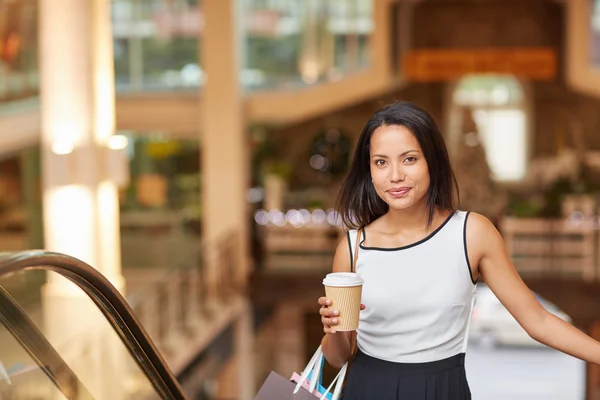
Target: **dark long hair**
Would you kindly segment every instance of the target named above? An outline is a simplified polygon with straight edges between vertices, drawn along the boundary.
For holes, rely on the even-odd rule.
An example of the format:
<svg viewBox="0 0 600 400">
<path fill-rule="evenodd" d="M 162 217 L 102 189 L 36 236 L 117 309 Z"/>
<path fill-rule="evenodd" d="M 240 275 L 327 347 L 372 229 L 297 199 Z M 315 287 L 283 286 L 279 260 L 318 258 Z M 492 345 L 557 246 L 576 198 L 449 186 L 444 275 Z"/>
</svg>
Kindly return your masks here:
<svg viewBox="0 0 600 400">
<path fill-rule="evenodd" d="M 389 207 L 377 194 L 372 184 L 370 172 L 370 142 L 374 132 L 378 128 L 385 125 L 396 125 L 403 126 L 412 132 L 419 143 L 428 166 L 430 178 L 430 184 L 427 194 L 426 203 L 428 207 L 428 224 L 431 225 L 436 210 L 455 211 L 455 194 L 458 200 L 458 187 L 454 173 L 452 169 L 446 145 L 437 125 L 431 116 L 423 109 L 415 104 L 408 102 L 397 102 L 380 109 L 367 121 L 358 140 L 351 166 L 342 184 L 337 201 L 337 209 L 344 225 L 350 229 L 357 229 L 368 225 L 388 211 Z"/>
</svg>

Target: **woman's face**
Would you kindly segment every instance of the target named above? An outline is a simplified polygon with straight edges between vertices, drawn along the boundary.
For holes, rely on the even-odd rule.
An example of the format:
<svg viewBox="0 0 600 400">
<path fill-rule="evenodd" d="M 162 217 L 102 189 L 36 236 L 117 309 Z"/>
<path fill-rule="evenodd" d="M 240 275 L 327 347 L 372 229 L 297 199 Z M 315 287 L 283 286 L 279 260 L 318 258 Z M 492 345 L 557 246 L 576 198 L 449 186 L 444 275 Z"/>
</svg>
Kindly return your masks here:
<svg viewBox="0 0 600 400">
<path fill-rule="evenodd" d="M 389 205 L 390 209 L 405 209 L 417 206 L 424 205 L 430 184 L 430 177 L 427 163 L 417 140 L 411 131 L 404 126 L 396 125 L 384 126 L 376 129 L 371 137 L 370 148 L 370 166 L 371 176 L 375 190 L 379 197 Z"/>
</svg>

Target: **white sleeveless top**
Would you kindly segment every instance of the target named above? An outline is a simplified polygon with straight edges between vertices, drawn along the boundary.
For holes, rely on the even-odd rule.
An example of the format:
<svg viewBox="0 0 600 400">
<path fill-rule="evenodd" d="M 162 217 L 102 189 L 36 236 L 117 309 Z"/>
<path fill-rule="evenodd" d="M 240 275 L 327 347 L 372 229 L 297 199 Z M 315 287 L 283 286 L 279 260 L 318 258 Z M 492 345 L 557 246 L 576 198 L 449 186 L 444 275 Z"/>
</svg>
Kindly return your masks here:
<svg viewBox="0 0 600 400">
<path fill-rule="evenodd" d="M 467 255 L 465 230 L 468 212 L 454 212 L 437 230 L 419 242 L 399 248 L 383 248 L 365 247 L 363 243 L 368 235 L 368 229 L 360 240 L 358 260 L 356 271 L 364 280 L 362 302 L 367 308 L 361 312 L 357 338 L 358 348 L 365 354 L 387 361 L 410 363 L 438 361 L 466 351 L 471 314 L 474 305 L 476 284 L 472 279 L 471 269 Z M 357 230 L 350 230 L 347 235 L 353 260 Z"/>
</svg>

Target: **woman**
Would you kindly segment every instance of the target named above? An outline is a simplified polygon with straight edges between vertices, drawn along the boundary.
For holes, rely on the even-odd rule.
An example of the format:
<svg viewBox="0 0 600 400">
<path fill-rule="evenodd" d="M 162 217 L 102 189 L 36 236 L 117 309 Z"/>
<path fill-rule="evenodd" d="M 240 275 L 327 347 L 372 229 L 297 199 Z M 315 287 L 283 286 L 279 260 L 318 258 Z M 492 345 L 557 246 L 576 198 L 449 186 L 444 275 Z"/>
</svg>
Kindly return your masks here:
<svg viewBox="0 0 600 400">
<path fill-rule="evenodd" d="M 464 368 L 464 360 L 477 280 L 481 277 L 530 336 L 542 343 L 581 359 L 600 364 L 600 343 L 545 310 L 522 281 L 511 262 L 500 235 L 492 224 L 482 215 L 454 210 L 454 197 L 456 184 L 444 140 L 431 116 L 415 105 L 403 101 L 380 109 L 367 123 L 358 141 L 352 165 L 340 191 L 339 210 L 344 224 L 349 228 L 348 237 L 340 242 L 333 263 L 333 272 L 356 272 L 364 278 L 360 323 L 357 333 L 357 353 L 353 356 L 351 332 L 336 332 L 338 311 L 328 307 L 332 302 L 322 296 L 319 301 L 325 335 L 322 341 L 323 354 L 332 366 L 340 368 L 353 357 L 342 397 L 346 400 L 396 400 L 462 400 L 471 398 Z"/>
</svg>

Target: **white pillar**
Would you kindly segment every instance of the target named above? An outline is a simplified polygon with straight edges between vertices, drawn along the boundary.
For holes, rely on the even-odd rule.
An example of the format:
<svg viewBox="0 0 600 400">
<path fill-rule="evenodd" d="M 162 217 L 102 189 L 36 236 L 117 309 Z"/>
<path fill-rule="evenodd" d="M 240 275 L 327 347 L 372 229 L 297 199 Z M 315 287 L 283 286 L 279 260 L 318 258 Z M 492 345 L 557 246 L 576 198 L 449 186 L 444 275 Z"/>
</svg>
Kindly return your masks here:
<svg viewBox="0 0 600 400">
<path fill-rule="evenodd" d="M 119 215 L 117 186 L 111 179 L 108 168 L 106 148 L 115 126 L 112 38 L 110 27 L 110 0 L 40 0 L 41 82 L 41 99 L 43 175 L 46 247 L 51 250 L 70 254 L 94 266 L 116 285 L 121 286 Z M 56 155 L 56 151 L 71 152 L 67 155 Z"/>
<path fill-rule="evenodd" d="M 45 245 L 46 249 L 74 256 L 96 268 L 120 290 L 123 286 L 120 261 L 119 214 L 117 187 L 110 170 L 125 170 L 125 159 L 111 159 L 107 147 L 115 127 L 113 55 L 109 0 L 40 0 L 40 86 L 42 142 L 42 168 Z M 78 335 L 79 331 L 106 324 L 100 312 L 73 284 L 51 273 L 43 294 L 43 307 L 46 335 L 53 344 L 64 347 L 66 337 L 76 340 L 93 340 L 94 335 Z M 119 379 L 119 363 L 115 363 L 124 347 L 116 341 L 112 354 L 109 350 L 100 359 L 90 360 L 85 371 L 76 371 L 95 395 L 103 398 L 120 399 L 119 388 L 114 379 Z M 67 346 L 72 349 L 91 343 L 73 343 Z"/>
<path fill-rule="evenodd" d="M 201 6 L 205 23 L 201 45 L 202 53 L 201 57 L 203 68 L 207 75 L 207 80 L 201 91 L 202 115 L 201 119 L 202 183 L 202 217 L 204 238 L 211 241 L 233 231 L 240 235 L 241 248 L 236 258 L 238 269 L 238 279 L 244 281 L 248 274 L 248 226 L 247 203 L 245 198 L 249 180 L 249 150 L 245 133 L 245 123 L 242 100 L 242 89 L 239 82 L 239 62 L 238 39 L 239 25 L 237 21 L 237 0 L 205 0 Z M 209 267 L 209 280 L 214 281 L 216 264 Z"/>
</svg>

